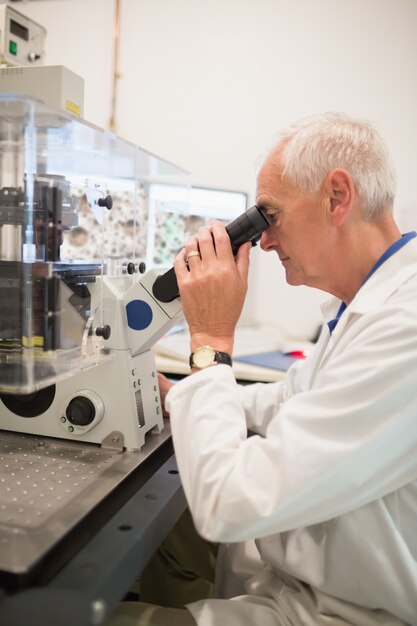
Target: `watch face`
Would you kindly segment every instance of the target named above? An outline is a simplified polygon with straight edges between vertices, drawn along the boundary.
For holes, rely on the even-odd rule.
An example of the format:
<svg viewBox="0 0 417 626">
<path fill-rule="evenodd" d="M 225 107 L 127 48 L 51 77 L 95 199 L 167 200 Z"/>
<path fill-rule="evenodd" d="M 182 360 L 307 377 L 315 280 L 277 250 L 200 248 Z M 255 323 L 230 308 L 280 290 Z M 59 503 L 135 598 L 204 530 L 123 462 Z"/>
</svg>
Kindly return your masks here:
<svg viewBox="0 0 417 626">
<path fill-rule="evenodd" d="M 215 362 L 215 353 L 213 349 L 205 346 L 197 349 L 193 356 L 193 361 L 195 365 L 199 368 L 203 368 L 209 366 Z"/>
</svg>

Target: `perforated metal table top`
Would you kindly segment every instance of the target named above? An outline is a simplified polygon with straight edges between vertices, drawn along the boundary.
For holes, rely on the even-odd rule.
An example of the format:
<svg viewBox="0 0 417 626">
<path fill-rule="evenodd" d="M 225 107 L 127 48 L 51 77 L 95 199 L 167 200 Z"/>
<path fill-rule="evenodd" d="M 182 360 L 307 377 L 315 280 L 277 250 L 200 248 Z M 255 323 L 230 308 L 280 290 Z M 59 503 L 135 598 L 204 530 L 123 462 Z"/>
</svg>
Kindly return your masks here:
<svg viewBox="0 0 417 626">
<path fill-rule="evenodd" d="M 170 437 L 169 425 L 161 433 L 148 435 L 145 445 L 140 452 L 118 452 L 103 449 L 95 445 L 10 432 L 0 430 L 0 571 L 15 573 L 25 572 L 45 554 L 96 505 L 116 488 L 129 474 Z"/>
</svg>

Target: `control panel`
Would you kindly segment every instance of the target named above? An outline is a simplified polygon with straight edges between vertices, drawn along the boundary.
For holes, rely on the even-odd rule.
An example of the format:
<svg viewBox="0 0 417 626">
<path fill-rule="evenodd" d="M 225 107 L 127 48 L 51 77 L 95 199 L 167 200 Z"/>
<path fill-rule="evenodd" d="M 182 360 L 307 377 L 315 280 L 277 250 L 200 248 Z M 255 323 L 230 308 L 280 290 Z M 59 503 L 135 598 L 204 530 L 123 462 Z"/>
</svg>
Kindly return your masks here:
<svg viewBox="0 0 417 626">
<path fill-rule="evenodd" d="M 0 6 L 0 64 L 8 66 L 21 66 L 42 65 L 44 61 L 46 33 L 47 32 L 45 28 L 31 19 L 17 11 L 9 5 Z"/>
</svg>

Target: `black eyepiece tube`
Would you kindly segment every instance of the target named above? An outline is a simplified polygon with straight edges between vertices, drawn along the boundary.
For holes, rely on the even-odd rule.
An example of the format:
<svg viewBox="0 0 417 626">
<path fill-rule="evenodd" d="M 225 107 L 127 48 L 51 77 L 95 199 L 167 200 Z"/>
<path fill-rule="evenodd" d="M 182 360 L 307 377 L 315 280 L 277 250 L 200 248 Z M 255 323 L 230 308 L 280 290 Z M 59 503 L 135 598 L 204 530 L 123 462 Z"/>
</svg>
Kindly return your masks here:
<svg viewBox="0 0 417 626">
<path fill-rule="evenodd" d="M 254 247 L 261 236 L 263 231 L 267 229 L 270 225 L 267 219 L 261 210 L 255 205 L 254 205 L 226 226 L 226 230 L 230 238 L 233 253 L 235 256 L 241 244 L 251 241 Z M 170 302 L 179 296 L 178 286 L 174 268 L 172 268 L 165 273 L 157 278 L 152 288 L 153 294 L 155 298 L 162 302 Z"/>
<path fill-rule="evenodd" d="M 226 226 L 226 230 L 230 238 L 233 253 L 235 256 L 241 244 L 251 241 L 254 247 L 261 236 L 263 231 L 270 225 L 263 212 L 255 205 L 239 216 L 236 219 Z"/>
</svg>

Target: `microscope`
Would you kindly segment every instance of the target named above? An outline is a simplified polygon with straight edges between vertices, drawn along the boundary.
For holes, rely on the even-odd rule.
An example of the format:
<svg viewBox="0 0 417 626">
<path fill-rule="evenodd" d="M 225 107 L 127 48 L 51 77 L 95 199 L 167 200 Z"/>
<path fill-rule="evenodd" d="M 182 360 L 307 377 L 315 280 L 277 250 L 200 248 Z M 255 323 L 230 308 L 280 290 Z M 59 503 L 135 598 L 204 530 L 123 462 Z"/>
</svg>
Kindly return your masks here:
<svg viewBox="0 0 417 626">
<path fill-rule="evenodd" d="M 149 227 L 147 201 L 152 184 L 165 185 L 173 191 L 177 211 L 180 201 L 185 212 L 190 178 L 187 172 L 115 136 L 67 113 L 53 109 L 34 99 L 12 95 L 0 95 L 0 430 L 81 441 L 121 450 L 141 450 L 147 433 L 159 433 L 164 426 L 152 345 L 182 318 L 179 298 L 165 304 L 153 295 L 152 286 L 162 269 L 145 269 L 146 245 Z"/>
</svg>

